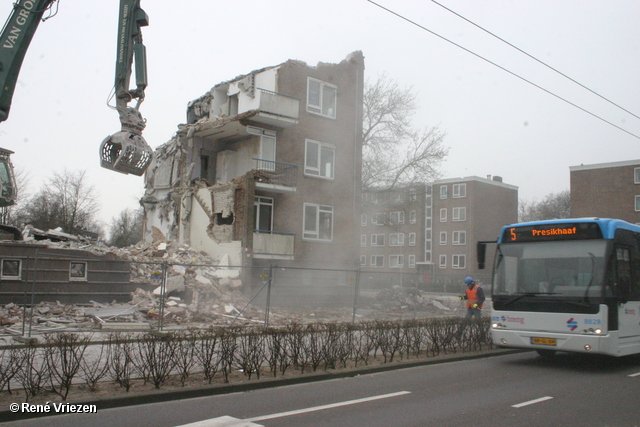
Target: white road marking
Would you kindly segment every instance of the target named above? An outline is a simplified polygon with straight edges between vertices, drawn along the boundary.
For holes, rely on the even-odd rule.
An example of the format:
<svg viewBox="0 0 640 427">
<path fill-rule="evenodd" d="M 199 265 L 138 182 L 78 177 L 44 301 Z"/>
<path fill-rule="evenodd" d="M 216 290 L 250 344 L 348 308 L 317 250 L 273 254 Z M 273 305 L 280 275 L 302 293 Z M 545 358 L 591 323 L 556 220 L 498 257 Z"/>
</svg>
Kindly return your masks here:
<svg viewBox="0 0 640 427">
<path fill-rule="evenodd" d="M 262 425 L 257 424 L 249 422 L 228 416 L 223 416 L 215 418 L 196 422 L 180 426 L 178 427 L 262 427 Z"/>
<path fill-rule="evenodd" d="M 640 376 L 640 372 L 637 373 L 628 375 L 629 377 L 633 377 Z"/>
<path fill-rule="evenodd" d="M 409 390 L 387 394 L 352 400 L 291 411 L 256 417 L 242 420 L 227 416 L 219 417 L 200 421 L 184 425 L 177 427 L 246 427 L 261 426 L 253 423 L 256 421 L 260 421 L 300 414 L 328 409 L 356 404 L 409 394 Z"/>
<path fill-rule="evenodd" d="M 547 396 L 543 397 L 525 402 L 524 402 L 517 404 L 511 406 L 514 408 L 519 408 L 530 405 L 542 402 L 548 400 L 549 400 L 554 398 L 550 396 Z"/>
<path fill-rule="evenodd" d="M 392 393 L 347 401 L 313 407 L 297 410 L 285 412 L 245 419 L 244 421 L 250 421 L 250 422 L 267 420 L 277 418 L 317 411 L 366 402 L 398 396 L 409 394 L 411 393 L 408 391 L 402 391 L 400 392 Z"/>
</svg>

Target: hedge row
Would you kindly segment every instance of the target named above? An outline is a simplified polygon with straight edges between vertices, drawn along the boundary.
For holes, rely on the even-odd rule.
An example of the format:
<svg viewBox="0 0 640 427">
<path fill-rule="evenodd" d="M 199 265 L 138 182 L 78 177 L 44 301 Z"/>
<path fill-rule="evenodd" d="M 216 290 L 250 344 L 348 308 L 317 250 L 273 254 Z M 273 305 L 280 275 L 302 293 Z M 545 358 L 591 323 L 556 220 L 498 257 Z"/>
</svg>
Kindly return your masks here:
<svg viewBox="0 0 640 427">
<path fill-rule="evenodd" d="M 160 333 L 154 332 L 139 334 L 118 332 L 109 334 L 106 340 L 97 343 L 89 336 L 72 333 L 46 334 L 43 344 L 6 348 L 0 351 L 0 391 L 12 392 L 11 385 L 20 386 L 24 391 L 26 400 L 44 391 L 53 392 L 65 400 L 73 383 L 83 382 L 94 392 L 100 381 L 111 380 L 128 392 L 135 381 L 151 382 L 158 389 L 172 376 L 177 376 L 184 386 L 191 374 L 200 373 L 209 384 L 216 378 L 229 383 L 232 371 L 241 370 L 249 380 L 254 375 L 259 379 L 261 374 L 284 375 L 290 368 L 301 372 L 344 368 L 351 366 L 366 365 L 377 359 L 385 363 L 409 357 L 428 357 L 451 352 L 479 350 L 491 345 L 488 319 L 466 321 L 460 318 L 432 318 L 394 321 L 379 320 L 356 323 L 324 323 L 304 324 L 292 323 L 284 326 L 264 328 L 228 327 Z"/>
</svg>

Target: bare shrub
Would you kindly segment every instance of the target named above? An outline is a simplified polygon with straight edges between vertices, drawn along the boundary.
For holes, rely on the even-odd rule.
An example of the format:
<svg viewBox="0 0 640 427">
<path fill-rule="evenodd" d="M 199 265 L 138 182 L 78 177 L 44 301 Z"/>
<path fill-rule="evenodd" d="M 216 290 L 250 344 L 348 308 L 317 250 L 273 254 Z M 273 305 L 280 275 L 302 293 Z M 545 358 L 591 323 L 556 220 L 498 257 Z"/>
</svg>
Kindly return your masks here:
<svg viewBox="0 0 640 427">
<path fill-rule="evenodd" d="M 289 349 L 287 337 L 287 329 L 282 329 L 270 328 L 265 330 L 265 346 L 266 344 L 265 354 L 270 370 L 274 377 L 276 377 L 279 371 L 283 376 L 291 363 L 291 359 L 289 355 Z"/>
<path fill-rule="evenodd" d="M 157 390 L 166 382 L 170 375 L 173 368 L 174 358 L 177 341 L 172 333 L 166 334 L 146 333 L 139 339 L 137 347 L 138 352 L 137 356 L 138 364 L 146 367 L 145 372 L 147 372 L 150 380 Z"/>
<path fill-rule="evenodd" d="M 49 371 L 47 365 L 46 359 L 41 349 L 33 345 L 28 345 L 18 349 L 17 352 L 18 363 L 20 367 L 16 373 L 15 377 L 24 390 L 25 394 L 25 402 L 28 402 L 30 397 L 35 396 L 44 390 L 44 386 L 47 382 L 49 377 Z"/>
<path fill-rule="evenodd" d="M 77 334 L 67 333 L 58 333 L 45 335 L 45 341 L 44 356 L 48 372 L 48 377 L 52 392 L 57 394 L 64 400 L 66 400 L 74 378 L 80 369 L 83 357 L 90 339 L 89 337 L 81 337 Z"/>
<path fill-rule="evenodd" d="M 202 331 L 198 331 L 194 333 L 195 341 L 194 355 L 203 371 L 204 377 L 210 385 L 220 365 L 219 350 L 219 342 L 220 334 L 215 330 L 210 329 Z"/>
<path fill-rule="evenodd" d="M 134 375 L 138 372 L 134 363 L 134 344 L 127 336 L 120 333 L 114 333 L 109 335 L 109 373 L 113 381 L 128 392 L 132 386 Z"/>
<path fill-rule="evenodd" d="M 20 359 L 17 348 L 12 348 L 8 349 L 0 349 L 0 392 L 6 388 L 7 392 L 11 395 L 11 382 L 16 374 L 22 367 L 20 364 L 24 361 Z"/>
<path fill-rule="evenodd" d="M 237 340 L 237 344 L 236 359 L 245 376 L 250 380 L 253 373 L 255 373 L 258 379 L 260 378 L 260 369 L 265 359 L 265 344 L 264 333 L 260 330 L 249 330 L 248 332 L 238 335 Z"/>
<path fill-rule="evenodd" d="M 232 328 L 227 328 L 222 330 L 220 336 L 219 354 L 220 358 L 220 370 L 223 375 L 225 384 L 229 382 L 229 376 L 233 368 L 235 362 L 237 346 L 238 346 L 237 339 L 240 329 L 236 327 Z"/>
<path fill-rule="evenodd" d="M 197 358 L 195 357 L 196 349 L 196 341 L 198 337 L 196 333 L 190 332 L 174 333 L 175 346 L 174 359 L 175 369 L 179 374 L 181 383 L 184 388 L 186 381 L 189 377 L 192 370 L 197 362 Z"/>
<path fill-rule="evenodd" d="M 100 349 L 89 357 L 86 356 L 81 359 L 79 375 L 84 381 L 91 391 L 97 391 L 97 386 L 99 381 L 106 377 L 109 371 L 109 355 L 110 345 L 103 342 L 97 345 L 91 347 Z"/>
<path fill-rule="evenodd" d="M 305 369 L 308 364 L 307 353 L 305 350 L 305 343 L 307 335 L 304 327 L 298 323 L 294 322 L 285 326 L 285 337 L 289 351 L 291 363 L 294 369 L 300 369 L 303 374 Z"/>
</svg>

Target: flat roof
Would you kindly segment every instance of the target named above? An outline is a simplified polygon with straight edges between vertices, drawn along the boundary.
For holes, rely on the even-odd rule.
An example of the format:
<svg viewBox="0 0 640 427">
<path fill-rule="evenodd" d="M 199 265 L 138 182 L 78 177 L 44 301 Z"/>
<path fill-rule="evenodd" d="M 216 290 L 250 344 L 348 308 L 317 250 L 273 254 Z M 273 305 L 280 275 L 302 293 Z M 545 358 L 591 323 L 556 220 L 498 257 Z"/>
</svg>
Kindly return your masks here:
<svg viewBox="0 0 640 427">
<path fill-rule="evenodd" d="M 438 180 L 433 182 L 432 185 L 436 185 L 454 183 L 460 183 L 474 181 L 497 186 L 514 190 L 518 190 L 518 186 L 513 185 L 505 183 L 502 181 L 498 181 L 494 179 L 484 178 L 476 176 L 466 176 L 468 177 L 452 178 L 447 178 Z"/>
<path fill-rule="evenodd" d="M 634 166 L 640 166 L 640 159 L 636 160 L 630 160 L 614 162 L 603 163 L 587 165 L 570 166 L 570 171 L 577 171 L 598 169 L 613 168 L 617 167 Z"/>
</svg>

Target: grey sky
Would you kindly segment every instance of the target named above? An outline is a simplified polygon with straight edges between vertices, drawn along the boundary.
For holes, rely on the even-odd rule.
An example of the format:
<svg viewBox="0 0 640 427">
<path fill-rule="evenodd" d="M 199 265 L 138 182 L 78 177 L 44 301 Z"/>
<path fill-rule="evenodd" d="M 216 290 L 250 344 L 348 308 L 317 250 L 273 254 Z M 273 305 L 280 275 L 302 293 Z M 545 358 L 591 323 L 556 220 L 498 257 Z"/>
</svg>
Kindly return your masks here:
<svg viewBox="0 0 640 427">
<path fill-rule="evenodd" d="M 216 84 L 262 67 L 298 58 L 313 66 L 319 62 L 339 62 L 355 49 L 364 51 L 367 78 L 374 79 L 382 73 L 417 91 L 420 108 L 413 119 L 417 127 L 436 126 L 446 133 L 445 144 L 452 148 L 443 168 L 444 177 L 501 175 L 505 182 L 520 187 L 520 197 L 529 200 L 569 188 L 569 166 L 639 158 L 640 140 L 579 110 L 472 55 L 392 15 L 364 0 L 270 1 L 141 0 L 151 24 L 142 31 L 148 54 L 149 87 L 140 111 L 148 121 L 144 137 L 153 148 L 169 140 L 185 117 L 186 105 Z M 101 193 L 102 217 L 106 222 L 126 207 L 136 207 L 143 190 L 142 177 L 120 175 L 99 167 L 98 147 L 106 136 L 119 130 L 118 114 L 105 105 L 114 79 L 118 2 L 114 0 L 60 0 L 58 15 L 40 25 L 25 59 L 8 120 L 0 125 L 0 145 L 16 152 L 13 163 L 31 174 L 31 188 L 34 192 L 53 171 L 87 169 L 89 178 Z M 640 115 L 640 2 L 604 0 L 525 1 L 515 0 L 441 0 L 443 4 L 634 113 Z M 621 111 L 427 0 L 378 0 L 381 4 L 634 134 L 640 136 L 640 120 Z M 0 16 L 8 17 L 13 1 L 4 0 L 0 6 Z"/>
</svg>

